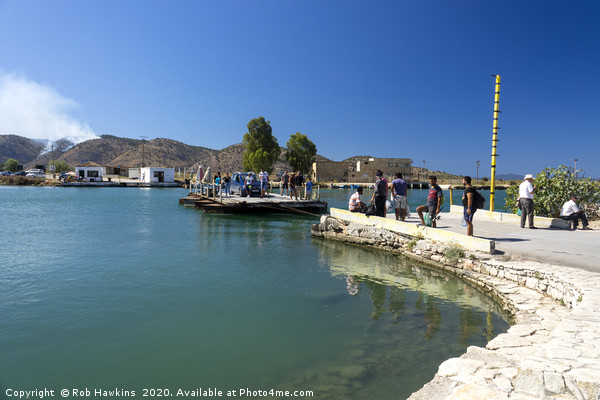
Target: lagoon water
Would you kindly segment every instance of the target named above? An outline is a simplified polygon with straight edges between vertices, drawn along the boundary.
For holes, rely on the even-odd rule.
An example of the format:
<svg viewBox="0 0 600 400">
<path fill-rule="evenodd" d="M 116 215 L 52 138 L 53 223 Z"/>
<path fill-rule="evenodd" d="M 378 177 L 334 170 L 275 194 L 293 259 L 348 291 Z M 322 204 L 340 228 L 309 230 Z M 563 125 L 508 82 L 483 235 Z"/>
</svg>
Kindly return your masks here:
<svg viewBox="0 0 600 400">
<path fill-rule="evenodd" d="M 382 252 L 310 238 L 310 226 L 319 219 L 293 215 L 245 216 L 206 215 L 177 203 L 187 192 L 183 189 L 5 187 L 0 187 L 0 358 L 0 388 L 3 398 L 7 390 L 53 389 L 128 390 L 142 398 L 144 389 L 192 390 L 214 388 L 225 392 L 238 389 L 312 391 L 317 399 L 404 399 L 432 378 L 441 362 L 464 352 L 469 345 L 484 346 L 490 338 L 508 329 L 506 317 L 492 300 L 464 282 L 418 264 Z M 332 206 L 346 207 L 350 190 L 323 190 L 320 196 Z M 411 191 L 412 209 L 425 195 L 425 191 Z"/>
</svg>

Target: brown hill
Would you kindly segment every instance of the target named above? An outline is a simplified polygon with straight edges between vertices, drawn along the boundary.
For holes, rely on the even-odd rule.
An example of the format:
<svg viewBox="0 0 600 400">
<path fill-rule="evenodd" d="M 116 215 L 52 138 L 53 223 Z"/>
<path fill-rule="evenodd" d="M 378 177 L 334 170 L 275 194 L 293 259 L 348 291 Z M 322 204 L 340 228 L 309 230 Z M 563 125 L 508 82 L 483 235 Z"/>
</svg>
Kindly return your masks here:
<svg viewBox="0 0 600 400">
<path fill-rule="evenodd" d="M 204 147 L 188 145 L 174 140 L 162 138 L 159 138 L 148 141 L 137 141 L 139 142 L 137 147 L 124 152 L 112 160 L 110 165 L 116 166 L 119 165 L 133 167 L 141 166 L 143 163 L 147 166 L 184 168 L 190 166 L 199 160 L 206 158 L 218 152 L 217 150 L 209 149 Z"/>
<path fill-rule="evenodd" d="M 217 152 L 218 151 L 198 146 L 191 146 L 174 140 L 161 138 L 145 141 L 137 139 L 123 138 L 110 135 L 103 135 L 99 138 L 90 140 L 80 143 L 65 151 L 54 150 L 37 157 L 30 157 L 24 162 L 27 169 L 35 164 L 46 165 L 53 160 L 63 160 L 72 166 L 77 166 L 89 161 L 105 166 L 137 167 L 142 165 L 160 167 L 188 167 L 198 160 Z"/>
<path fill-rule="evenodd" d="M 197 168 L 200 164 L 206 169 L 209 165 L 214 172 L 233 172 L 242 170 L 244 145 L 240 143 L 218 150 L 197 146 L 188 145 L 171 139 L 159 138 L 146 141 L 137 139 L 123 138 L 110 135 L 103 135 L 99 138 L 86 141 L 71 147 L 64 143 L 55 143 L 55 150 L 39 155 L 45 146 L 30 139 L 14 135 L 1 135 L 0 140 L 0 161 L 4 161 L 9 158 L 14 158 L 27 169 L 37 165 L 47 165 L 53 160 L 63 160 L 73 167 L 81 165 L 87 162 L 92 162 L 104 166 L 138 167 L 142 165 L 160 167 L 188 168 L 192 167 Z M 274 171 L 291 170 L 290 166 L 285 160 L 286 148 L 281 147 L 281 154 L 274 166 Z M 317 160 L 328 160 L 322 156 L 316 155 Z"/>
<path fill-rule="evenodd" d="M 57 150 L 46 153 L 38 158 L 27 163 L 28 167 L 34 164 L 39 164 L 46 165 L 53 160 L 63 160 L 72 166 L 77 166 L 89 161 L 102 165 L 115 165 L 111 162 L 122 153 L 138 147 L 141 140 L 122 138 L 110 135 L 103 135 L 98 139 L 92 139 L 78 144 L 65 151 L 59 151 Z"/>
<path fill-rule="evenodd" d="M 35 159 L 40 153 L 44 149 L 45 145 L 38 141 L 15 135 L 0 135 L 0 162 L 4 162 L 11 158 L 16 160 L 20 164 L 25 164 Z"/>
</svg>

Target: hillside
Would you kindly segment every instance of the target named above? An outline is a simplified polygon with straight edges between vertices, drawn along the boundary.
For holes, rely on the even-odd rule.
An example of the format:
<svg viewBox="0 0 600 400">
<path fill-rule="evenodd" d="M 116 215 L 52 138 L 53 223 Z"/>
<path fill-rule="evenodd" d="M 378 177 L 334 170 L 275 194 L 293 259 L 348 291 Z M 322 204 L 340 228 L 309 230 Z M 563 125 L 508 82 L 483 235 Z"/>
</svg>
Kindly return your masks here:
<svg viewBox="0 0 600 400">
<path fill-rule="evenodd" d="M 0 161 L 3 162 L 11 158 L 17 160 L 21 165 L 36 159 L 45 146 L 44 144 L 38 141 L 15 135 L 0 135 Z"/>
<path fill-rule="evenodd" d="M 14 158 L 27 169 L 39 165 L 47 165 L 53 160 L 63 160 L 73 167 L 87 162 L 91 162 L 105 166 L 137 167 L 142 165 L 160 167 L 188 168 L 192 167 L 197 168 L 200 164 L 205 168 L 209 166 L 215 171 L 230 172 L 241 171 L 244 147 L 241 143 L 229 146 L 221 150 L 216 150 L 198 146 L 192 146 L 170 139 L 160 138 L 144 141 L 138 139 L 122 138 L 110 135 L 103 135 L 99 138 L 86 141 L 70 147 L 66 146 L 54 146 L 61 150 L 55 150 L 39 155 L 46 145 L 30 139 L 15 135 L 0 135 L 0 163 L 9 158 Z M 274 166 L 274 170 L 291 170 L 285 159 L 287 148 L 281 147 L 281 154 Z M 322 156 L 316 155 L 317 160 L 328 160 Z"/>
<path fill-rule="evenodd" d="M 117 166 L 117 165 L 133 167 L 141 166 L 143 162 L 147 166 L 184 168 L 190 166 L 199 160 L 211 156 L 219 151 L 203 147 L 188 145 L 174 140 L 162 138 L 158 138 L 145 142 L 138 140 L 137 146 L 122 153 L 111 160 L 110 165 Z"/>
<path fill-rule="evenodd" d="M 141 141 L 139 140 L 124 138 L 108 135 L 102 135 L 101 138 L 89 140 L 78 144 L 63 152 L 55 150 L 47 153 L 34 160 L 31 160 L 25 163 L 27 167 L 37 164 L 47 165 L 51 160 L 64 160 L 71 165 L 74 166 L 90 161 L 100 165 L 113 165 L 112 161 L 122 153 L 138 147 Z"/>
</svg>

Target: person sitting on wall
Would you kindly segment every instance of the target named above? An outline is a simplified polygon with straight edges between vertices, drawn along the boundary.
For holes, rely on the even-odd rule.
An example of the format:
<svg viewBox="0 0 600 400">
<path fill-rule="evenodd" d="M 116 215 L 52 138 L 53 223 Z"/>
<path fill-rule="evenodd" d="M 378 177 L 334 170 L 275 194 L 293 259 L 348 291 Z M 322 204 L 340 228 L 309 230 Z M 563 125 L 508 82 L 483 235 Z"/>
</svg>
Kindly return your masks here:
<svg viewBox="0 0 600 400">
<path fill-rule="evenodd" d="M 350 197 L 349 205 L 349 209 L 351 212 L 355 212 L 364 213 L 366 210 L 367 205 L 361 200 L 361 196 L 363 192 L 363 188 L 362 187 L 358 187 L 356 192 Z"/>
<path fill-rule="evenodd" d="M 560 215 L 561 215 L 562 219 L 574 221 L 573 226 L 574 230 L 576 230 L 578 226 L 579 219 L 581 219 L 583 227 L 579 230 L 591 230 L 588 225 L 589 225 L 586 214 L 581 210 L 580 211 L 576 203 L 578 199 L 576 194 L 570 195 L 570 200 L 564 203 L 562 207 Z"/>
<path fill-rule="evenodd" d="M 440 200 L 442 196 L 442 190 L 437 184 L 437 178 L 434 174 L 429 177 L 430 186 L 427 200 L 427 204 L 417 207 L 417 212 L 421 221 L 421 225 L 425 226 L 425 224 L 423 213 L 428 211 L 431 218 L 432 223 L 432 227 L 436 228 L 436 219 L 435 217 L 439 214 L 440 210 L 441 201 Z"/>
</svg>

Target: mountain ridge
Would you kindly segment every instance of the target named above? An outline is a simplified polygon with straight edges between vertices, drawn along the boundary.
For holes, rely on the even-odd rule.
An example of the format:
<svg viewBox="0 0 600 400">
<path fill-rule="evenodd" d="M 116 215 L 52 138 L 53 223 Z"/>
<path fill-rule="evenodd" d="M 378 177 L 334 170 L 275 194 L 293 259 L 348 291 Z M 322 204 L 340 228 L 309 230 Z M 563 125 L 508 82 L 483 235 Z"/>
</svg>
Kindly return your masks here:
<svg viewBox="0 0 600 400">
<path fill-rule="evenodd" d="M 242 163 L 244 148 L 242 143 L 234 144 L 219 150 L 198 146 L 189 145 L 172 139 L 158 138 L 147 140 L 124 138 L 111 135 L 102 135 L 96 139 L 91 139 L 71 146 L 55 146 L 53 151 L 43 152 L 47 146 L 35 140 L 16 135 L 0 135 L 0 161 L 4 162 L 10 158 L 16 159 L 26 169 L 41 165 L 47 165 L 54 160 L 63 160 L 73 167 L 88 162 L 93 162 L 100 165 L 118 167 L 138 167 L 143 165 L 156 167 L 195 168 L 202 164 L 205 168 L 210 166 L 213 171 L 233 172 L 242 170 Z M 281 147 L 281 153 L 274 165 L 274 170 L 292 169 L 285 159 L 287 148 Z M 316 160 L 328 160 L 327 158 L 317 155 Z"/>
<path fill-rule="evenodd" d="M 47 142 L 31 139 L 16 135 L 0 135 L 0 162 L 4 162 L 9 158 L 15 159 L 27 169 L 40 165 L 47 165 L 54 160 L 63 160 L 73 167 L 89 162 L 104 166 L 127 168 L 135 168 L 143 165 L 157 167 L 171 167 L 183 169 L 196 169 L 201 165 L 205 168 L 210 167 L 213 172 L 234 172 L 243 170 L 244 143 L 239 143 L 228 146 L 220 150 L 186 144 L 172 139 L 160 138 L 145 140 L 119 137 L 106 134 L 96 139 L 91 139 L 74 145 L 67 143 L 62 139 L 54 143 L 53 150 L 44 152 L 48 148 Z M 460 178 L 460 176 L 439 171 L 432 171 L 412 166 L 411 175 L 425 177 L 432 173 L 441 178 Z M 284 160 L 288 148 L 280 147 L 281 153 L 273 167 L 273 171 L 292 170 L 291 166 Z M 349 157 L 341 161 L 347 163 L 370 156 L 363 155 Z M 315 160 L 322 161 L 333 161 L 318 154 Z"/>
</svg>

